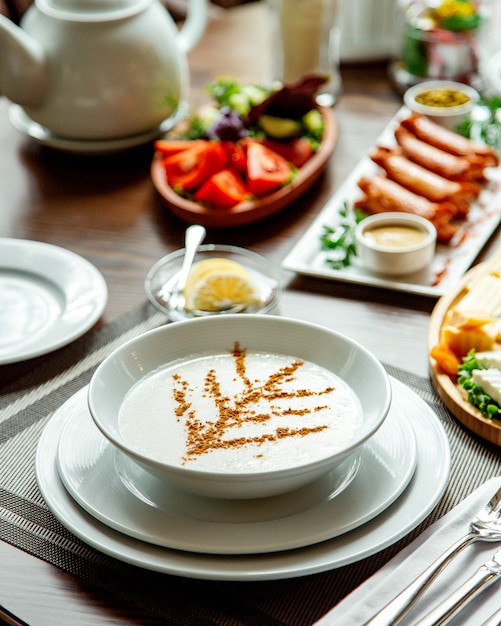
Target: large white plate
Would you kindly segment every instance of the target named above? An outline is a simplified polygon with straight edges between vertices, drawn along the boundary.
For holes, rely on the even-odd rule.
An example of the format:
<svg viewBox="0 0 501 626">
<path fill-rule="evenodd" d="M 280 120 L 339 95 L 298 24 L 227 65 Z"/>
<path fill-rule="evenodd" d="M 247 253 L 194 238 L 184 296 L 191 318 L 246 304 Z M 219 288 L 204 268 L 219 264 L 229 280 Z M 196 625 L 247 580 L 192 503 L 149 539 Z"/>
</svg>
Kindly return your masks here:
<svg viewBox="0 0 501 626">
<path fill-rule="evenodd" d="M 93 422 L 87 407 L 87 386 L 63 404 L 59 411 L 66 415 L 57 455 L 59 474 L 68 491 L 83 508 L 101 522 L 127 535 L 162 546 L 209 554 L 245 554 L 271 552 L 301 547 L 338 536 L 367 522 L 393 503 L 409 483 L 416 466 L 416 444 L 412 428 L 398 405 L 393 405 L 383 426 L 361 451 L 327 476 L 289 494 L 256 500 L 220 500 L 189 494 L 173 487 L 147 474 L 104 438 Z"/>
<path fill-rule="evenodd" d="M 289 578 L 317 573 L 349 564 L 370 556 L 402 538 L 421 522 L 432 510 L 444 492 L 448 482 L 450 467 L 450 452 L 447 437 L 438 419 L 425 402 L 399 381 L 392 379 L 394 401 L 405 413 L 414 430 L 417 444 L 417 467 L 408 487 L 393 505 L 363 526 L 339 537 L 307 547 L 287 551 L 257 555 L 206 555 L 159 547 L 124 535 L 102 524 L 79 507 L 64 487 L 59 477 L 56 461 L 58 442 L 67 415 L 60 411 L 51 419 L 42 435 L 36 457 L 36 472 L 39 488 L 49 507 L 62 524 L 82 540 L 100 551 L 126 562 L 148 569 L 193 578 L 220 580 L 265 580 Z"/>
<path fill-rule="evenodd" d="M 359 163 L 338 190 L 327 203 L 301 238 L 282 262 L 282 267 L 303 274 L 328 279 L 361 284 L 435 297 L 443 296 L 451 288 L 470 266 L 499 224 L 501 216 L 501 167 L 491 168 L 487 171 L 490 181 L 482 191 L 478 200 L 471 206 L 468 217 L 461 225 L 459 231 L 448 245 L 439 244 L 433 261 L 430 268 L 416 273 L 396 278 L 377 274 L 364 267 L 356 257 L 349 267 L 338 270 L 332 269 L 326 262 L 328 252 L 322 250 L 320 240 L 324 225 L 335 227 L 340 220 L 339 211 L 345 203 L 349 205 L 362 195 L 356 182 L 363 176 L 371 176 L 378 170 L 378 166 L 366 155 Z M 400 121 L 411 112 L 403 106 L 390 123 L 377 141 L 377 145 L 391 146 L 395 144 L 394 131 Z"/>
<path fill-rule="evenodd" d="M 26 240 L 0 238 L 0 364 L 14 363 L 45 354 L 69 343 L 82 335 L 94 325 L 101 316 L 107 301 L 107 288 L 104 278 L 94 266 L 82 257 L 70 251 L 45 243 Z"/>
</svg>

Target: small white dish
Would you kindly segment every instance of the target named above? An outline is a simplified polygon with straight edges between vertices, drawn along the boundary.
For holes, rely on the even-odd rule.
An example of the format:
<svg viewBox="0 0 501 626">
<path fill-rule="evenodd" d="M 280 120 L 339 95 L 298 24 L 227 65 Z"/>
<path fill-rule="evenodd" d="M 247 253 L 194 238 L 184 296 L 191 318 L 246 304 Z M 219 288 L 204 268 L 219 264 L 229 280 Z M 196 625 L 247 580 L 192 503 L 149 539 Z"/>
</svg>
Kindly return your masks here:
<svg viewBox="0 0 501 626">
<path fill-rule="evenodd" d="M 237 501 L 210 499 L 183 492 L 153 478 L 133 464 L 104 438 L 92 421 L 86 403 L 86 387 L 59 409 L 67 415 L 65 427 L 59 440 L 57 458 L 60 477 L 75 501 L 99 521 L 124 534 L 156 545 L 209 554 L 247 554 L 280 551 L 305 546 L 343 534 L 369 521 L 393 503 L 408 485 L 416 466 L 416 445 L 413 430 L 404 414 L 397 405 L 393 405 L 385 424 L 362 448 L 359 455 L 347 459 L 348 468 L 342 468 L 293 493 L 261 500 Z"/>
<path fill-rule="evenodd" d="M 9 109 L 9 118 L 11 123 L 19 132 L 44 146 L 65 152 L 83 155 L 103 155 L 117 153 L 146 144 L 162 136 L 172 128 L 182 115 L 176 115 L 174 119 L 169 118 L 158 127 L 144 133 L 116 139 L 96 140 L 71 139 L 54 134 L 43 126 L 31 119 L 19 105 L 11 105 Z"/>
<path fill-rule="evenodd" d="M 275 308 L 282 294 L 282 282 L 279 274 L 265 258 L 251 251 L 235 246 L 219 244 L 208 244 L 200 246 L 194 259 L 194 263 L 211 258 L 225 258 L 240 264 L 246 269 L 254 282 L 260 290 L 261 304 L 247 307 L 239 312 L 243 313 L 255 313 L 264 314 L 269 312 Z M 234 312 L 231 310 L 214 313 L 208 312 L 188 312 L 180 305 L 173 306 L 169 297 L 171 292 L 176 289 L 177 283 L 185 252 L 184 248 L 167 255 L 155 263 L 146 275 L 144 286 L 147 297 L 156 308 L 166 314 L 171 321 L 179 321 L 204 316 L 224 315 Z"/>
<path fill-rule="evenodd" d="M 441 80 L 421 82 L 409 88 L 404 94 L 404 103 L 411 111 L 428 116 L 438 123 L 454 131 L 460 123 L 468 119 L 473 109 L 477 104 L 480 98 L 479 93 L 471 87 L 465 84 L 453 81 Z M 453 104 L 458 96 L 466 100 L 457 104 Z M 425 101 L 421 102 L 422 97 Z"/>
<path fill-rule="evenodd" d="M 182 489 L 210 497 L 245 499 L 273 496 L 304 486 L 341 464 L 381 427 L 390 407 L 391 391 L 388 376 L 380 362 L 365 348 L 350 338 L 318 325 L 276 316 L 234 314 L 194 319 L 166 325 L 135 338 L 119 347 L 102 362 L 94 373 L 89 384 L 88 401 L 91 415 L 104 436 L 145 470 L 160 479 Z M 240 350 L 287 356 L 285 361 L 290 364 L 298 359 L 311 362 L 342 380 L 356 397 L 362 417 L 361 423 L 344 442 L 333 444 L 333 439 L 326 445 L 321 428 L 319 435 L 275 438 L 267 430 L 269 420 L 256 421 L 255 437 L 238 449 L 251 462 L 262 455 L 262 461 L 247 470 L 242 463 L 236 471 L 234 463 L 242 461 L 233 448 L 218 451 L 218 462 L 209 469 L 198 464 L 181 462 L 186 450 L 178 450 L 179 460 L 169 462 L 142 452 L 124 437 L 119 425 L 119 413 L 127 393 L 153 373 L 186 359 L 193 360 L 196 355 L 231 353 L 237 343 Z M 175 428 L 181 445 L 186 446 L 185 418 L 175 418 L 175 405 L 167 416 L 171 421 L 168 429 L 163 432 L 166 446 Z M 251 389 L 258 390 L 264 386 L 264 380 L 243 384 L 243 391 L 228 399 L 225 408 L 230 410 L 244 397 L 249 398 Z M 277 395 L 270 403 L 252 403 L 249 408 L 271 416 L 279 411 L 280 400 Z M 228 420 L 223 415 L 220 420 L 230 425 L 224 436 L 229 440 L 240 435 L 238 420 Z M 294 411 L 289 409 L 290 420 L 282 416 L 279 428 L 295 430 Z M 199 408 L 195 415 L 199 434 L 205 426 L 206 415 Z M 275 391 L 291 392 L 286 377 L 283 389 L 277 381 Z M 202 389 L 204 380 L 190 382 L 195 389 Z M 332 437 L 333 430 L 330 426 L 325 434 Z M 280 464 L 270 462 L 275 458 L 281 458 Z"/>
<path fill-rule="evenodd" d="M 355 231 L 357 250 L 357 254 L 364 266 L 369 270 L 377 273 L 389 275 L 402 275 L 415 273 L 429 266 L 434 258 L 436 246 L 437 233 L 435 228 L 431 222 L 419 216 L 411 214 L 388 212 L 367 217 L 358 224 Z"/>
<path fill-rule="evenodd" d="M 88 261 L 75 253 L 53 245 L 29 240 L 0 238 L 0 291 L 1 295 L 0 316 L 0 364 L 15 363 L 48 353 L 70 343 L 82 335 L 96 323 L 103 313 L 107 300 L 107 286 L 101 273 Z"/>
<path fill-rule="evenodd" d="M 403 538 L 428 516 L 442 496 L 448 483 L 450 468 L 450 450 L 447 436 L 437 416 L 420 397 L 399 381 L 391 379 L 394 401 L 405 414 L 415 433 L 417 445 L 417 467 L 407 489 L 388 509 L 360 527 L 336 538 L 299 549 L 257 555 L 211 555 L 164 548 L 129 537 L 99 522 L 81 508 L 64 488 L 57 470 L 57 450 L 60 435 L 68 417 L 69 404 L 55 413 L 43 431 L 36 453 L 35 468 L 39 488 L 50 510 L 67 529 L 89 545 L 106 554 L 130 564 L 159 572 L 198 579 L 237 581 L 256 581 L 284 579 L 315 574 L 351 564 L 373 555 Z"/>
</svg>

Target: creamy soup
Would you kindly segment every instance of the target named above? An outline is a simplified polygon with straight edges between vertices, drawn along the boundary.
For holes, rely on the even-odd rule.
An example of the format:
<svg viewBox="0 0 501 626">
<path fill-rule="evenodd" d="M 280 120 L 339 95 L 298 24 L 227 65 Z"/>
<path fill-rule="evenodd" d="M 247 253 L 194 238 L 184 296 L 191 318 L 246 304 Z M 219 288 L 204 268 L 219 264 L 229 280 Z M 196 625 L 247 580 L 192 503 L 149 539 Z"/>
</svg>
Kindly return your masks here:
<svg viewBox="0 0 501 626">
<path fill-rule="evenodd" d="M 316 364 L 286 355 L 243 350 L 236 344 L 233 351 L 219 354 L 205 354 L 177 363 L 153 373 L 132 388 L 125 398 L 119 416 L 119 428 L 124 439 L 133 449 L 144 455 L 173 465 L 224 472 L 271 470 L 309 462 L 327 456 L 351 443 L 362 423 L 362 410 L 358 399 L 352 390 L 343 380 Z"/>
<path fill-rule="evenodd" d="M 426 233 L 419 229 L 411 226 L 393 225 L 375 227 L 365 231 L 364 235 L 368 241 L 379 247 L 398 249 L 402 249 L 416 246 L 424 241 L 426 237 Z"/>
</svg>

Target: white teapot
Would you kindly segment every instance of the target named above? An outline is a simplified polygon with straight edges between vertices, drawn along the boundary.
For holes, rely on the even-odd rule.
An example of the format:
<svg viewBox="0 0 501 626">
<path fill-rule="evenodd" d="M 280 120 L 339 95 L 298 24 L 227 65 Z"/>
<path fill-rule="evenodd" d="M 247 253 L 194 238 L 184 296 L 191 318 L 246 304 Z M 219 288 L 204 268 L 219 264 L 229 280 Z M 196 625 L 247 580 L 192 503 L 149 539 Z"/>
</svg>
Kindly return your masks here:
<svg viewBox="0 0 501 626">
<path fill-rule="evenodd" d="M 207 0 L 189 0 L 187 20 L 180 31 L 160 0 L 36 0 L 24 15 L 20 27 L 0 15 L 0 93 L 19 106 L 28 118 L 56 136 L 73 140 L 115 140 L 151 132 L 170 118 L 174 119 L 185 102 L 189 83 L 187 53 L 199 40 L 205 29 L 207 18 Z"/>
</svg>

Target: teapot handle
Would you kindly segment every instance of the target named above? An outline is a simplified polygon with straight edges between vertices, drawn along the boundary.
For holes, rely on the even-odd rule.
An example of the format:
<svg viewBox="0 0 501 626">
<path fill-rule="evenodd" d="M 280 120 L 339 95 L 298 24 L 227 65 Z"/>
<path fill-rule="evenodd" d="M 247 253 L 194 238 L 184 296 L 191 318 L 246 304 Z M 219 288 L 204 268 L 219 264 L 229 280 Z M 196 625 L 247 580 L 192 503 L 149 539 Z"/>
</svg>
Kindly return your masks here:
<svg viewBox="0 0 501 626">
<path fill-rule="evenodd" d="M 208 13 L 208 0 L 188 0 L 188 5 L 187 16 L 183 26 L 179 32 L 176 40 L 180 48 L 184 53 L 188 53 L 198 42 L 202 36 L 206 28 Z"/>
</svg>

